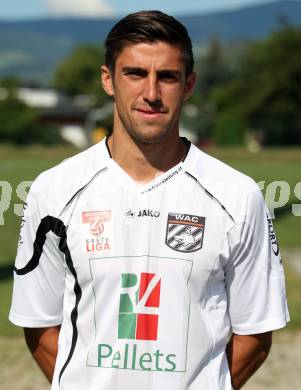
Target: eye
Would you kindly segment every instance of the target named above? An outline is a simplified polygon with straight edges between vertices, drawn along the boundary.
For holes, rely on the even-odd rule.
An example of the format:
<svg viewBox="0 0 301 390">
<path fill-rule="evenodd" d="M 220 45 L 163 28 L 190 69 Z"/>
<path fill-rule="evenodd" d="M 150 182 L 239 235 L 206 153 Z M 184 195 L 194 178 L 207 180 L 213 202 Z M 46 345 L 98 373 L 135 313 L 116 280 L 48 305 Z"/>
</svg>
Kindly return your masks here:
<svg viewBox="0 0 301 390">
<path fill-rule="evenodd" d="M 176 75 L 172 73 L 166 72 L 166 73 L 164 72 L 160 74 L 160 80 L 168 82 L 176 82 L 178 79 L 177 75 Z"/>
<path fill-rule="evenodd" d="M 138 79 L 144 77 L 145 75 L 142 71 L 136 70 L 132 70 L 134 71 L 128 71 L 124 74 L 127 76 L 128 76 L 133 79 Z"/>
</svg>

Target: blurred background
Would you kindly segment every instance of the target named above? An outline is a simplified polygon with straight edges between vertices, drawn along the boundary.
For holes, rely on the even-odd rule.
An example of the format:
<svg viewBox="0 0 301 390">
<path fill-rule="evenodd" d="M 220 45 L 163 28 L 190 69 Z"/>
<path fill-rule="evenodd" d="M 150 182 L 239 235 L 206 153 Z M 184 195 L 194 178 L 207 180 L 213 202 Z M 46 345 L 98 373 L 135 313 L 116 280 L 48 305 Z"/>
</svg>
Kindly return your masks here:
<svg viewBox="0 0 301 390">
<path fill-rule="evenodd" d="M 184 106 L 180 132 L 204 150 L 252 177 L 259 183 L 272 214 L 284 261 L 291 321 L 288 327 L 275 334 L 272 352 L 267 362 L 246 386 L 246 390 L 261 390 L 271 387 L 275 390 L 299 389 L 301 378 L 301 123 L 301 1 L 227 0 L 188 0 L 181 2 L 152 0 L 151 7 L 172 14 L 185 24 L 193 41 L 198 81 L 194 95 Z M 121 0 L 11 0 L 1 5 L 0 16 L 0 368 L 1 388 L 13 390 L 43 390 L 49 387 L 30 357 L 25 347 L 21 330 L 10 324 L 7 319 L 10 304 L 12 284 L 12 271 L 22 213 L 22 207 L 31 182 L 40 172 L 100 140 L 112 131 L 112 102 L 102 90 L 99 77 L 99 68 L 104 58 L 103 42 L 110 29 L 119 18 L 144 7 L 138 0 L 125 2 Z"/>
</svg>

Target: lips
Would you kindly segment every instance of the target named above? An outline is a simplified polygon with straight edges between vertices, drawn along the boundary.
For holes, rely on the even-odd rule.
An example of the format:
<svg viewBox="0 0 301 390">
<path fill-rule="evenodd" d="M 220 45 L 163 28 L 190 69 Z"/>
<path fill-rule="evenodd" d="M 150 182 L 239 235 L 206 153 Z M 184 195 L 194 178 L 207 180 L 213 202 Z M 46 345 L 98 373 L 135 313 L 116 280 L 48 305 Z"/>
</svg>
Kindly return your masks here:
<svg viewBox="0 0 301 390">
<path fill-rule="evenodd" d="M 143 114 L 148 115 L 161 115 L 167 113 L 164 111 L 159 111 L 148 109 L 140 108 L 138 108 L 135 110 Z"/>
</svg>

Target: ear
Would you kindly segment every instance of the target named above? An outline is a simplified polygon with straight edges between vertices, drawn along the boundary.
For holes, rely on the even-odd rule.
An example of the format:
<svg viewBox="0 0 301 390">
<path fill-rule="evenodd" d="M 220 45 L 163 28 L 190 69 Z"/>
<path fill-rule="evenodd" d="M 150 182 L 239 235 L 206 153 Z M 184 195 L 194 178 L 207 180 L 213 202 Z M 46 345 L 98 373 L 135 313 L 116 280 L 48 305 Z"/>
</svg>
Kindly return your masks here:
<svg viewBox="0 0 301 390">
<path fill-rule="evenodd" d="M 101 80 L 103 88 L 108 95 L 110 96 L 114 96 L 114 91 L 113 76 L 109 68 L 105 65 L 104 65 L 102 66 L 101 67 Z"/>
<path fill-rule="evenodd" d="M 192 72 L 187 78 L 184 93 L 184 101 L 188 100 L 188 98 L 192 95 L 194 88 L 196 84 L 197 76 L 195 72 Z"/>
</svg>

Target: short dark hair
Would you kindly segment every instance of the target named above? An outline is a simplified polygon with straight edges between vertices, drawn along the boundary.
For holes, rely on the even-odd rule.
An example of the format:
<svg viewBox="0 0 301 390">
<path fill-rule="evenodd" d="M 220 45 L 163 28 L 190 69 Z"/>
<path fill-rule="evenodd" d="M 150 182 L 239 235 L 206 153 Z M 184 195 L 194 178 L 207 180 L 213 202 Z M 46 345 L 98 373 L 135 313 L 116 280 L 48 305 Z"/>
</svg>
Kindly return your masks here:
<svg viewBox="0 0 301 390">
<path fill-rule="evenodd" d="M 186 75 L 189 75 L 193 72 L 194 62 L 192 47 L 192 43 L 185 26 L 173 17 L 166 14 L 160 11 L 153 10 L 149 11 L 142 11 L 130 14 L 119 21 L 112 29 L 109 33 L 106 39 L 105 44 L 106 51 L 105 56 L 105 63 L 113 73 L 114 72 L 116 59 L 121 52 L 123 48 L 131 44 L 140 43 L 147 43 L 164 42 L 181 48 L 186 69 Z"/>
</svg>

